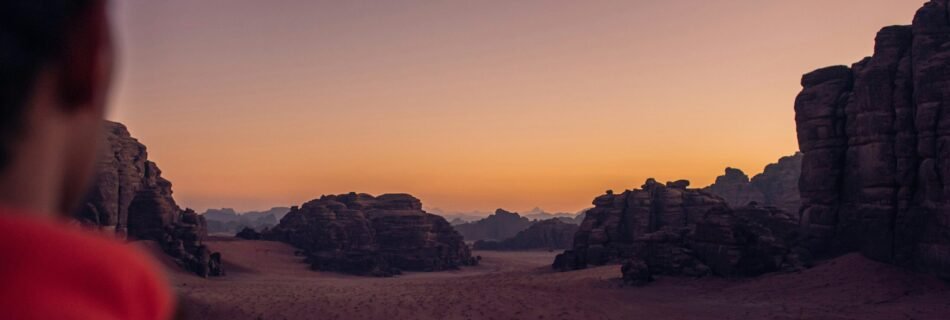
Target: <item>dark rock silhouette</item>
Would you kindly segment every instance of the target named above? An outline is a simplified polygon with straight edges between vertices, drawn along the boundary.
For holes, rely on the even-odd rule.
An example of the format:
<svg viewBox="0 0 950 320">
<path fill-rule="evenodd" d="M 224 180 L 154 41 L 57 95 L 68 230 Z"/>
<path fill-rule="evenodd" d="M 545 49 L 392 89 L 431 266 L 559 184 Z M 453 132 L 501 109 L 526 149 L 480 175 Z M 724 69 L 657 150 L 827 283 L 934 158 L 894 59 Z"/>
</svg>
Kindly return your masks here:
<svg viewBox="0 0 950 320">
<path fill-rule="evenodd" d="M 180 265 L 203 276 L 214 276 L 223 275 L 219 255 L 210 251 L 201 243 L 207 232 L 205 219 L 193 211 L 180 209 L 174 201 L 170 182 L 161 177 L 161 172 L 154 162 L 148 161 L 146 147 L 133 138 L 124 125 L 113 122 L 105 122 L 106 141 L 101 149 L 96 171 L 95 184 L 88 195 L 85 203 L 75 217 L 83 224 L 114 232 L 120 237 L 126 237 L 133 240 L 153 240 L 158 242 L 164 251 L 174 258 Z"/>
<path fill-rule="evenodd" d="M 769 164 L 762 173 L 757 175 L 751 179 L 739 169 L 727 168 L 724 175 L 717 178 L 716 182 L 705 189 L 707 191 L 724 198 L 730 206 L 735 207 L 745 206 L 754 203 L 764 206 L 773 206 L 788 212 L 798 212 L 801 202 L 799 194 L 799 179 L 801 172 L 802 153 L 798 153 L 794 155 L 781 158 L 777 163 Z"/>
<path fill-rule="evenodd" d="M 255 229 L 248 227 L 246 227 L 243 229 L 234 236 L 241 239 L 250 240 L 261 240 L 262 238 L 262 233 L 255 230 Z"/>
<path fill-rule="evenodd" d="M 853 65 L 824 68 L 805 75 L 802 80 L 803 89 L 795 103 L 799 144 L 804 155 L 801 179 L 802 223 L 808 228 L 811 247 L 823 255 L 834 255 L 851 251 L 859 251 L 870 258 L 937 274 L 945 278 L 950 277 L 950 177 L 950 111 L 950 21 L 948 0 L 932 0 L 918 11 L 912 26 L 895 26 L 883 28 L 877 35 L 874 55 Z"/>
<path fill-rule="evenodd" d="M 558 218 L 554 218 L 537 222 L 513 237 L 502 241 L 481 240 L 474 242 L 473 249 L 478 250 L 523 250 L 546 249 L 567 249 L 572 246 L 575 233 L 578 229 L 577 225 L 571 223 L 567 223 Z"/>
<path fill-rule="evenodd" d="M 722 198 L 698 189 L 688 189 L 688 181 L 681 180 L 664 185 L 650 179 L 639 189 L 616 194 L 610 191 L 594 200 L 595 208 L 589 210 L 585 220 L 576 234 L 573 247 L 556 258 L 553 268 L 564 271 L 580 269 L 588 266 L 633 260 L 631 267 L 623 269 L 635 273 L 629 277 L 632 284 L 641 285 L 646 278 L 643 273 L 656 274 L 698 276 L 713 274 L 724 276 L 751 276 L 773 271 L 798 269 L 806 265 L 809 254 L 797 245 L 801 238 L 796 220 L 775 207 L 746 207 L 731 209 Z"/>
<path fill-rule="evenodd" d="M 263 234 L 263 238 L 285 242 L 303 250 L 313 269 L 362 275 L 381 276 L 392 276 L 404 271 L 435 271 L 448 270 L 477 263 L 472 257 L 462 238 L 443 217 L 423 212 L 420 200 L 409 195 L 401 194 L 389 194 L 376 197 L 365 194 L 350 193 L 345 195 L 325 196 L 291 209 L 278 225 Z"/>
<path fill-rule="evenodd" d="M 494 214 L 477 221 L 454 226 L 457 231 L 468 241 L 489 240 L 494 240 L 499 241 L 513 237 L 518 233 L 530 227 L 534 222 L 527 218 L 521 216 L 517 213 L 509 212 L 499 208 Z"/>
</svg>

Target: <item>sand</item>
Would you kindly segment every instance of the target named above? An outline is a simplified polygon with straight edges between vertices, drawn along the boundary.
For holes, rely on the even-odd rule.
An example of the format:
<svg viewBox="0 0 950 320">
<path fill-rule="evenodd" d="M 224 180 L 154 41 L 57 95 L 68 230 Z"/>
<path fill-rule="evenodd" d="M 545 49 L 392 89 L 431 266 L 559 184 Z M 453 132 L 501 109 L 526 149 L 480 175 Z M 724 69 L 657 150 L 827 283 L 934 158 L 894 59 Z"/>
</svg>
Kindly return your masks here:
<svg viewBox="0 0 950 320">
<path fill-rule="evenodd" d="M 170 277 L 188 316 L 195 319 L 568 319 L 950 319 L 950 286 L 939 280 L 870 261 L 858 255 L 850 255 L 826 262 L 800 273 L 768 275 L 753 279 L 732 280 L 711 278 L 697 279 L 663 277 L 650 286 L 639 288 L 621 286 L 619 266 L 614 265 L 564 273 L 549 271 L 555 252 L 475 252 L 483 257 L 481 266 L 443 273 L 412 273 L 392 278 L 369 278 L 310 271 L 289 245 L 263 241 L 218 240 L 208 242 L 212 249 L 222 252 L 230 273 L 224 278 L 202 279 L 170 267 Z"/>
</svg>

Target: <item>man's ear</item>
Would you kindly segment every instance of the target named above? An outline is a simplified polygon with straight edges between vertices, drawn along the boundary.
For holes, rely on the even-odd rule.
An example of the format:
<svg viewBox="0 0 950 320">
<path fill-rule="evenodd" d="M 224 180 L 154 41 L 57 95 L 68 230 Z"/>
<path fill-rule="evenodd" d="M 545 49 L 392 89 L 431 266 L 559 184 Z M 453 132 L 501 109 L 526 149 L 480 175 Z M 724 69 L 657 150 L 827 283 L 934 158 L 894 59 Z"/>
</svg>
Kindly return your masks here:
<svg viewBox="0 0 950 320">
<path fill-rule="evenodd" d="M 62 104 L 71 111 L 75 111 L 80 108 L 102 108 L 102 104 L 99 100 L 103 99 L 110 84 L 112 67 L 112 43 L 106 0 L 92 0 L 91 4 L 82 9 L 69 24 L 65 36 L 65 45 L 62 58 L 60 85 Z"/>
</svg>

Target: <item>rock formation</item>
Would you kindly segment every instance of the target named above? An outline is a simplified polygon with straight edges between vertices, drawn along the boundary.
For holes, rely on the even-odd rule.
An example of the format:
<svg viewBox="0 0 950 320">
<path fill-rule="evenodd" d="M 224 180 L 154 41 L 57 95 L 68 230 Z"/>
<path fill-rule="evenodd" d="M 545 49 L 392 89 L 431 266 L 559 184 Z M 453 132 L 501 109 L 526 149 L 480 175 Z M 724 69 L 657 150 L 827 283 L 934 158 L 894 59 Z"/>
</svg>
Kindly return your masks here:
<svg viewBox="0 0 950 320">
<path fill-rule="evenodd" d="M 249 240 L 261 240 L 262 238 L 262 233 L 254 229 L 249 227 L 246 227 L 239 232 L 235 234 L 235 237 L 242 239 Z"/>
<path fill-rule="evenodd" d="M 725 169 L 725 174 L 716 178 L 716 182 L 704 190 L 721 197 L 732 207 L 738 207 L 747 205 L 751 203 L 765 204 L 765 195 L 759 190 L 752 186 L 750 179 L 742 170 L 730 167 Z"/>
<path fill-rule="evenodd" d="M 781 209 L 796 216 L 801 204 L 801 199 L 799 189 L 799 181 L 801 173 L 803 154 L 798 152 L 793 155 L 780 158 L 777 163 L 767 165 L 762 173 L 757 175 L 750 180 L 753 187 L 761 192 L 765 197 L 764 205 L 771 206 Z"/>
<path fill-rule="evenodd" d="M 102 147 L 96 170 L 95 184 L 76 217 L 82 224 L 99 228 L 133 240 L 154 240 L 182 266 L 203 276 L 223 275 L 219 254 L 210 252 L 201 242 L 207 233 L 205 220 L 193 211 L 180 209 L 172 197 L 171 183 L 162 177 L 156 164 L 148 160 L 145 146 L 132 137 L 124 125 L 112 122 L 105 122 L 106 141 Z"/>
<path fill-rule="evenodd" d="M 509 212 L 499 208 L 494 214 L 478 221 L 454 226 L 466 241 L 491 240 L 495 240 L 499 241 L 513 237 L 518 233 L 526 229 L 534 223 L 531 220 L 521 216 L 517 213 Z"/>
<path fill-rule="evenodd" d="M 950 5 L 947 0 L 932 0 L 918 11 L 912 26 L 895 26 L 883 28 L 877 36 L 873 55 L 849 67 L 839 66 L 821 69 L 805 75 L 802 80 L 803 89 L 795 103 L 797 129 L 800 148 L 804 154 L 800 187 L 803 202 L 801 221 L 808 228 L 811 247 L 829 255 L 858 250 L 870 258 L 950 277 L 950 147 L 950 49 Z"/>
<path fill-rule="evenodd" d="M 443 217 L 423 212 L 420 200 L 409 195 L 401 194 L 389 194 L 376 197 L 365 194 L 350 193 L 345 195 L 325 196 L 293 208 L 274 228 L 264 233 L 265 239 L 285 242 L 303 250 L 313 269 L 362 275 L 387 276 L 398 274 L 402 271 L 437 271 L 454 269 L 464 265 L 476 264 L 462 238 Z"/>
<path fill-rule="evenodd" d="M 797 222 L 779 209 L 768 207 L 745 207 L 732 210 L 722 198 L 702 190 L 687 188 L 690 182 L 681 180 L 664 185 L 650 179 L 639 189 L 616 194 L 610 191 L 594 200 L 595 207 L 587 212 L 586 218 L 575 236 L 573 248 L 558 256 L 552 267 L 565 271 L 626 260 L 630 266 L 622 269 L 635 273 L 629 276 L 635 284 L 643 284 L 646 278 L 643 273 L 696 276 L 711 274 L 726 276 L 745 276 L 786 269 L 800 268 L 806 262 L 808 254 L 797 246 L 799 237 Z"/>
<path fill-rule="evenodd" d="M 547 249 L 567 249 L 571 247 L 573 243 L 574 236 L 579 227 L 575 224 L 563 222 L 560 218 L 553 218 L 547 220 L 541 221 L 534 224 L 511 238 L 501 241 L 481 240 L 474 243 L 473 248 L 477 250 L 524 250 Z"/>
<path fill-rule="evenodd" d="M 797 153 L 794 155 L 781 158 L 777 163 L 769 164 L 762 173 L 757 175 L 750 180 L 747 175 L 738 169 L 727 168 L 724 175 L 717 178 L 715 183 L 704 190 L 724 198 L 731 207 L 742 207 L 754 202 L 759 205 L 776 207 L 791 213 L 797 213 L 801 205 L 799 193 L 799 178 L 801 174 L 802 153 Z"/>
</svg>

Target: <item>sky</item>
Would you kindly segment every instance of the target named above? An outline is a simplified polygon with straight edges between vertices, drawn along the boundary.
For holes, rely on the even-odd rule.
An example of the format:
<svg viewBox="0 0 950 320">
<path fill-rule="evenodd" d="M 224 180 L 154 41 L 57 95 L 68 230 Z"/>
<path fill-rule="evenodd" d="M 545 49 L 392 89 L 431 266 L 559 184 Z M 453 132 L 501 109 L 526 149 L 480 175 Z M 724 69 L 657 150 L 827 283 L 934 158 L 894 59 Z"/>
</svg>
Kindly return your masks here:
<svg viewBox="0 0 950 320">
<path fill-rule="evenodd" d="M 500 1 L 131 0 L 114 2 L 113 15 L 121 55 L 109 118 L 126 124 L 172 183 L 178 204 L 198 210 L 223 207 L 250 210 L 299 204 L 324 194 L 355 192 L 414 194 L 428 207 L 459 212 L 500 208 L 523 211 L 536 207 L 570 213 L 590 206 L 591 200 L 606 190 L 636 189 L 650 176 L 662 181 L 689 179 L 694 187 L 707 186 L 729 165 L 756 175 L 767 164 L 797 151 L 793 104 L 802 74 L 824 66 L 850 64 L 872 53 L 874 34 L 883 26 L 909 23 L 924 0 L 668 0 L 587 1 L 547 0 Z"/>
</svg>

